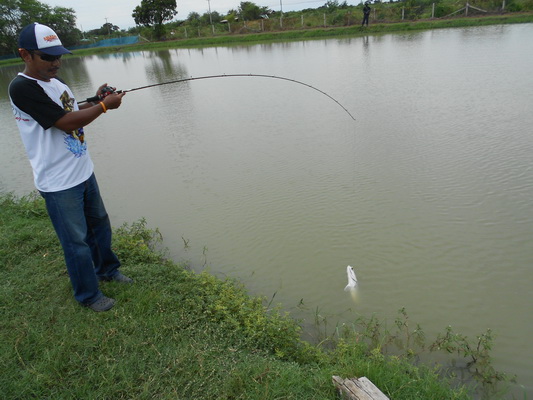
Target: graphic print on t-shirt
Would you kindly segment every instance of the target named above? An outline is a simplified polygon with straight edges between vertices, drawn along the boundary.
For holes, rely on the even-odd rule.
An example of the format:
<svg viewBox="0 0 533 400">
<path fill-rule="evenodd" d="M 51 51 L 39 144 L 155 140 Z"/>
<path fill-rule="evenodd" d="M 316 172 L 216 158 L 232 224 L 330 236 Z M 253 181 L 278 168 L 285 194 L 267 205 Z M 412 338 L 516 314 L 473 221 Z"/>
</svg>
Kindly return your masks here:
<svg viewBox="0 0 533 400">
<path fill-rule="evenodd" d="M 68 150 L 70 151 L 78 158 L 86 154 L 87 150 L 87 145 L 84 139 L 84 131 L 82 127 L 69 133 L 65 132 L 65 139 L 64 141 L 67 146 Z M 60 97 L 63 107 L 66 111 L 70 112 L 74 110 L 74 99 L 65 91 Z"/>
</svg>

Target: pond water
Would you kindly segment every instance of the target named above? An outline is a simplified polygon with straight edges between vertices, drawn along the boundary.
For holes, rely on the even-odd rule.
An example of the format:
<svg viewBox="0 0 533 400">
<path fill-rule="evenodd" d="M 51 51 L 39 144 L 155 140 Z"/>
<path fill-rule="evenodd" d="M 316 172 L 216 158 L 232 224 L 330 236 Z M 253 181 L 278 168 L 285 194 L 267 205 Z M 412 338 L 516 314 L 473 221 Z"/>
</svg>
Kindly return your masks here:
<svg viewBox="0 0 533 400">
<path fill-rule="evenodd" d="M 411 321 L 421 324 L 430 339 L 450 325 L 455 331 L 474 337 L 491 327 L 496 336 L 493 352 L 497 369 L 519 376 L 514 393 L 533 395 L 533 348 L 531 344 L 533 292 L 533 132 L 533 24 L 443 30 L 376 36 L 199 49 L 125 53 L 66 59 L 61 74 L 81 101 L 105 81 L 121 90 L 193 76 L 242 73 L 275 75 L 302 81 L 328 93 L 356 116 L 356 122 L 332 100 L 310 88 L 287 81 L 252 77 L 213 79 L 166 85 L 128 93 L 120 110 L 106 113 L 86 128 L 86 135 L 106 204 L 114 225 L 146 218 L 150 227 L 159 227 L 173 259 L 187 262 L 195 270 L 209 269 L 213 274 L 241 279 L 252 294 L 265 295 L 311 325 L 317 314 L 332 322 L 350 322 L 359 316 L 375 315 L 393 325 L 398 309 L 405 307 Z M 21 66 L 0 68 L 0 191 L 25 194 L 33 190 L 32 177 L 6 95 L 8 83 Z M 356 269 L 360 289 L 356 302 L 344 289 L 348 263 Z"/>
</svg>

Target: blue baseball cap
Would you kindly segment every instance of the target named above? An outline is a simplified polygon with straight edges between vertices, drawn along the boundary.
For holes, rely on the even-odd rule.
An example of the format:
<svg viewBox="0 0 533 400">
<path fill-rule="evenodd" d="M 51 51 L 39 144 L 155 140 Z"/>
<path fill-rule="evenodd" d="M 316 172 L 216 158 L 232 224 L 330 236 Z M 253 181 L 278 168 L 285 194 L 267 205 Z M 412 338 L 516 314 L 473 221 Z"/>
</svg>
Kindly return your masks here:
<svg viewBox="0 0 533 400">
<path fill-rule="evenodd" d="M 33 23 L 26 26 L 21 32 L 19 38 L 19 47 L 28 50 L 38 50 L 46 54 L 56 56 L 67 54 L 73 54 L 65 48 L 64 48 L 57 34 L 48 26 L 37 23 Z"/>
</svg>

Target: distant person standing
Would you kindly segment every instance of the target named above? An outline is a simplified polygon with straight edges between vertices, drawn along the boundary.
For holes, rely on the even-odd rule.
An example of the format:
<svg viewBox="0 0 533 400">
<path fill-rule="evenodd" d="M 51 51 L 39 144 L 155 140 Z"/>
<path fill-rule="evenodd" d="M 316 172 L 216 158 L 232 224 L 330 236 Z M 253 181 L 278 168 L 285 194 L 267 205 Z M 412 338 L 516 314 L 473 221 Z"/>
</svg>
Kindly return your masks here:
<svg viewBox="0 0 533 400">
<path fill-rule="evenodd" d="M 368 2 L 365 2 L 365 4 L 363 10 L 363 20 L 361 26 L 364 26 L 366 22 L 366 26 L 368 26 L 369 21 L 369 17 L 371 9 Z"/>
</svg>

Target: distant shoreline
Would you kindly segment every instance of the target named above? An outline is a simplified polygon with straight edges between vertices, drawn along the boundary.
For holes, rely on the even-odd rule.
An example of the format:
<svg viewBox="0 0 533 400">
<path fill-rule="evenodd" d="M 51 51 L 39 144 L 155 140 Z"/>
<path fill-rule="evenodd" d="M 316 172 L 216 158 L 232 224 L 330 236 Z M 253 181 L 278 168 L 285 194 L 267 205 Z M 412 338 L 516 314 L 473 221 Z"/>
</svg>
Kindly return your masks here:
<svg viewBox="0 0 533 400">
<path fill-rule="evenodd" d="M 191 48 L 240 45 L 247 45 L 268 42 L 278 42 L 298 40 L 307 40 L 337 37 L 356 37 L 360 36 L 387 33 L 393 33 L 437 29 L 509 24 L 533 23 L 533 13 L 510 13 L 477 17 L 421 20 L 401 22 L 381 23 L 371 24 L 367 28 L 359 25 L 291 30 L 274 32 L 238 34 L 232 34 L 184 39 L 140 43 L 131 45 L 88 48 L 73 51 L 73 56 L 79 56 L 134 51 L 145 51 L 178 48 Z M 16 64 L 22 61 L 16 58 L 5 60 L 0 60 L 0 66 Z"/>
</svg>

